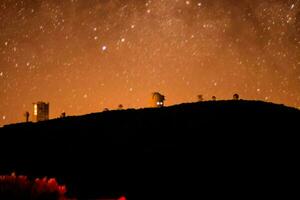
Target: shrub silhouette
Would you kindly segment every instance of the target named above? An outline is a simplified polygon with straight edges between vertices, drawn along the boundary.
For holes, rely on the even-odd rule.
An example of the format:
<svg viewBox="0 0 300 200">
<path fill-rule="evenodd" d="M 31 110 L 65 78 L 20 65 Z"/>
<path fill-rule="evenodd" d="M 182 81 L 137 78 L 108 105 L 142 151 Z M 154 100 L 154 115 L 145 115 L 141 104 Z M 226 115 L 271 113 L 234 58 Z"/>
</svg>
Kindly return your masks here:
<svg viewBox="0 0 300 200">
<path fill-rule="evenodd" d="M 239 94 L 234 94 L 233 96 L 233 100 L 239 100 Z"/>
<path fill-rule="evenodd" d="M 198 98 L 198 102 L 200 102 L 204 101 L 203 95 L 198 95 L 197 98 Z"/>
<path fill-rule="evenodd" d="M 65 118 L 66 116 L 66 112 L 62 112 L 64 113 L 61 113 L 60 118 Z"/>
<path fill-rule="evenodd" d="M 123 105 L 121 104 L 118 105 L 118 110 L 122 110 L 123 109 Z"/>
<path fill-rule="evenodd" d="M 66 191 L 66 187 L 62 186 L 57 183 L 56 179 L 52 178 L 48 179 L 46 178 L 40 179 L 36 179 L 33 181 L 29 180 L 26 176 L 17 176 L 13 173 L 9 175 L 0 176 L 0 199 L 13 200 L 66 200 L 65 195 Z"/>
</svg>

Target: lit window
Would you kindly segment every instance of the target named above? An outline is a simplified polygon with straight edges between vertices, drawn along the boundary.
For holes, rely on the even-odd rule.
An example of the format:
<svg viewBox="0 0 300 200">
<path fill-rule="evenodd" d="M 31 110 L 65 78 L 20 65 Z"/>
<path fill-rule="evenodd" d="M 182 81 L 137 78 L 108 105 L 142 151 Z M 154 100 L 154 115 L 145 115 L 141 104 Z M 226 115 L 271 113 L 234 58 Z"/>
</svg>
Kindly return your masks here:
<svg viewBox="0 0 300 200">
<path fill-rule="evenodd" d="M 37 113 L 37 104 L 35 104 L 34 107 L 34 114 L 36 117 Z"/>
</svg>

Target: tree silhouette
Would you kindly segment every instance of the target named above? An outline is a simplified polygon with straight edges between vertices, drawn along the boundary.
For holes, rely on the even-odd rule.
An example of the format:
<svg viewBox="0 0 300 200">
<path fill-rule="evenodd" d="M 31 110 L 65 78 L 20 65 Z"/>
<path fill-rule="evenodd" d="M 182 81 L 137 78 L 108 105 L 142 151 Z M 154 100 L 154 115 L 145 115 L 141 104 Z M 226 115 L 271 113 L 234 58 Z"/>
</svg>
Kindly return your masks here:
<svg viewBox="0 0 300 200">
<path fill-rule="evenodd" d="M 119 104 L 118 107 L 119 110 L 122 110 L 123 109 L 123 105 L 121 104 Z"/>
<path fill-rule="evenodd" d="M 28 121 L 29 123 L 29 118 L 30 114 L 27 110 L 24 114 L 24 116 L 27 124 Z"/>
<path fill-rule="evenodd" d="M 217 100 L 216 96 L 212 96 L 212 101 L 216 101 Z"/>
<path fill-rule="evenodd" d="M 233 96 L 233 100 L 239 100 L 239 95 L 238 94 L 234 94 Z"/>
<path fill-rule="evenodd" d="M 153 107 L 162 107 L 164 106 L 165 96 L 161 94 L 158 92 L 154 92 L 153 94 L 152 92 L 151 103 Z"/>
<path fill-rule="evenodd" d="M 60 117 L 63 118 L 67 117 L 66 116 L 66 113 L 64 112 L 62 113 L 61 113 Z"/>
<path fill-rule="evenodd" d="M 203 95 L 198 95 L 197 98 L 198 98 L 198 102 L 200 102 L 204 101 Z"/>
</svg>

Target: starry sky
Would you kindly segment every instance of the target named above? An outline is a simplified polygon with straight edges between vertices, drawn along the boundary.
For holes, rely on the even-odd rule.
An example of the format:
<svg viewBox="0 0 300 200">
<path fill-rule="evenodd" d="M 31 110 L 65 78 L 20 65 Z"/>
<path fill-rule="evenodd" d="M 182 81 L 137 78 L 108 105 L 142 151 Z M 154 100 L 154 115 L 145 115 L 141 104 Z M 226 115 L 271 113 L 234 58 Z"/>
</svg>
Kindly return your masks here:
<svg viewBox="0 0 300 200">
<path fill-rule="evenodd" d="M 38 101 L 50 102 L 50 117 L 54 118 L 65 112 L 69 115 L 78 115 L 103 111 L 104 108 L 116 109 L 120 103 L 126 108 L 135 108 L 148 107 L 151 93 L 157 91 L 166 96 L 166 105 L 197 101 L 197 95 L 202 94 L 207 101 L 214 95 L 219 99 L 231 99 L 234 93 L 238 93 L 244 99 L 256 99 L 289 105 L 289 106 L 300 107 L 300 0 L 92 0 L 0 0 L 0 125 L 24 121 L 24 112 L 33 110 L 32 103 Z"/>
</svg>

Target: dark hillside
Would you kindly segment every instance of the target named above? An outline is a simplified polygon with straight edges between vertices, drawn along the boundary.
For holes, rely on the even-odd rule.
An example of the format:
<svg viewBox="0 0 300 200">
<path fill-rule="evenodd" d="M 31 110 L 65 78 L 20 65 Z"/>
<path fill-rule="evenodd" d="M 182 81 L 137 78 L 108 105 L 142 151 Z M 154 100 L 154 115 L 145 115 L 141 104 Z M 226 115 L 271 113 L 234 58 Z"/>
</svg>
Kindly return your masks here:
<svg viewBox="0 0 300 200">
<path fill-rule="evenodd" d="M 75 117 L 70 117 L 42 122 L 10 125 L 0 129 L 0 173 L 15 171 L 29 175 L 40 176 L 55 176 L 68 186 L 70 194 L 84 199 L 102 196 L 119 196 L 125 194 L 129 199 L 168 199 L 181 197 L 199 199 L 208 195 L 209 199 L 217 197 L 241 198 L 246 197 L 277 196 L 281 194 L 287 194 L 285 189 L 290 188 L 288 178 L 292 176 L 297 165 L 298 140 L 300 115 L 300 110 L 270 103 L 239 100 L 241 101 L 221 101 L 184 104 L 156 109 L 125 110 L 104 112 Z"/>
</svg>

